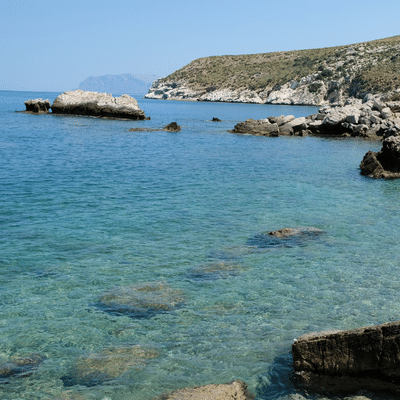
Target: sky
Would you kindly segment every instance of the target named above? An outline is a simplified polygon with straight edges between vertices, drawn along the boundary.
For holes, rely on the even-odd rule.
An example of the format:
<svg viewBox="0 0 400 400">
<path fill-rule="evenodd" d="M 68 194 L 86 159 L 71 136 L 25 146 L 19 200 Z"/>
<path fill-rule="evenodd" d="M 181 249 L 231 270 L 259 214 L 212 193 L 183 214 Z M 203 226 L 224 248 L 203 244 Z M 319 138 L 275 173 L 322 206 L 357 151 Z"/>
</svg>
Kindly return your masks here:
<svg viewBox="0 0 400 400">
<path fill-rule="evenodd" d="M 197 58 L 218 55 L 235 55 L 306 49 L 344 45 L 400 35 L 400 0 L 345 0 L 325 1 L 317 0 L 233 0 L 229 1 L 209 0 L 106 0 L 65 0 L 0 0 L 0 90 L 14 90 L 62 92 L 76 89 L 82 81 L 91 76 L 128 73 L 151 74 L 164 77 Z"/>
</svg>

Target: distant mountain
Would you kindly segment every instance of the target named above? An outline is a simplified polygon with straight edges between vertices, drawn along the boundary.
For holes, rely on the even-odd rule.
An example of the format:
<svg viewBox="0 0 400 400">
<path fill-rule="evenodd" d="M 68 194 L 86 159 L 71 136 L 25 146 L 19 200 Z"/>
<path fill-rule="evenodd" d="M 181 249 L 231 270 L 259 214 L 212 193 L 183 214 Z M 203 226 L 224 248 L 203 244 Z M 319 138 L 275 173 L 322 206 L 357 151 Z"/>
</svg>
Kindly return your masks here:
<svg viewBox="0 0 400 400">
<path fill-rule="evenodd" d="M 148 74 L 122 74 L 120 75 L 108 75 L 96 77 L 91 76 L 79 84 L 79 89 L 87 91 L 91 91 L 111 93 L 113 95 L 130 94 L 128 95 L 139 94 L 146 94 L 154 81 L 160 77 Z"/>
</svg>

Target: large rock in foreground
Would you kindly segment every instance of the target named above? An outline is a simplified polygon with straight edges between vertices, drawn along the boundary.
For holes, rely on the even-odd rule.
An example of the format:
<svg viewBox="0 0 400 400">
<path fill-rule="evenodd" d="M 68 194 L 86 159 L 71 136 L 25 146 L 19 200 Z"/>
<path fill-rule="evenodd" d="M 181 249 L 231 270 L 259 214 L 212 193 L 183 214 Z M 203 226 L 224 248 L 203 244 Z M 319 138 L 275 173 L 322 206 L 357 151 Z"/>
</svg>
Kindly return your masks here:
<svg viewBox="0 0 400 400">
<path fill-rule="evenodd" d="M 339 389 L 343 389 L 346 385 L 355 390 L 359 384 L 359 388 L 381 389 L 400 390 L 400 321 L 391 323 L 361 328 L 353 330 L 312 333 L 301 336 L 292 345 L 294 368 L 298 376 L 317 385 L 334 388 L 336 381 Z"/>
<path fill-rule="evenodd" d="M 224 384 L 214 384 L 192 388 L 186 388 L 178 390 L 168 395 L 162 396 L 162 400 L 204 400 L 208 399 L 217 400 L 251 400 L 255 397 L 247 391 L 247 385 L 241 381 L 237 380 L 233 382 Z"/>
<path fill-rule="evenodd" d="M 84 91 L 80 90 L 76 90 L 63 93 L 56 98 L 51 107 L 54 114 L 68 114 L 93 116 L 107 118 L 120 118 L 138 120 L 142 120 L 146 119 L 144 111 L 140 109 L 136 100 L 128 95 L 125 94 L 115 98 L 110 94 Z"/>
<path fill-rule="evenodd" d="M 382 150 L 376 153 L 371 151 L 366 153 L 360 165 L 361 174 L 374 178 L 393 179 L 400 178 L 400 136 L 391 136 L 383 140 L 382 145 L 383 145 Z"/>
</svg>

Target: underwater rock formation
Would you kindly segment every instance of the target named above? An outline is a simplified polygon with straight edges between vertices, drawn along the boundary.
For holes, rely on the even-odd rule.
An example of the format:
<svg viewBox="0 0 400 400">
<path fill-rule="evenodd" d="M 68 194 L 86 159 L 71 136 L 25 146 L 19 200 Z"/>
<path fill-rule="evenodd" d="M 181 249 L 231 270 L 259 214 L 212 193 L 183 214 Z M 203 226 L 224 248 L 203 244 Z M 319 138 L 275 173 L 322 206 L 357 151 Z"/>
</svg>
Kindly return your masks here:
<svg viewBox="0 0 400 400">
<path fill-rule="evenodd" d="M 184 298 L 181 291 L 172 288 L 164 282 L 151 282 L 125 286 L 116 287 L 106 291 L 100 296 L 99 301 L 96 305 L 102 310 L 113 315 L 126 315 L 135 318 L 149 318 L 155 314 L 174 310 L 179 307 L 184 303 Z"/>
<path fill-rule="evenodd" d="M 194 280 L 214 280 L 222 278 L 226 278 L 230 276 L 238 275 L 242 270 L 240 266 L 232 262 L 222 261 L 217 261 L 211 262 L 211 261 L 199 265 L 190 269 L 187 274 L 187 278 Z"/>
<path fill-rule="evenodd" d="M 180 389 L 168 395 L 162 396 L 161 400 L 203 400 L 207 399 L 218 400 L 253 400 L 255 396 L 248 392 L 246 383 L 242 381 L 237 380 L 233 382 L 222 384 L 213 384 L 197 387 Z"/>
<path fill-rule="evenodd" d="M 0 365 L 0 380 L 6 379 L 14 377 L 26 377 L 32 375 L 38 367 L 38 366 L 47 358 L 39 354 L 32 354 L 26 357 L 20 357 L 14 358 Z"/>
<path fill-rule="evenodd" d="M 148 360 L 157 357 L 158 353 L 155 350 L 147 349 L 137 346 L 129 346 L 111 347 L 106 349 L 99 353 L 88 354 L 88 356 L 79 358 L 68 374 L 61 377 L 65 387 L 77 385 L 82 385 L 87 387 L 91 387 L 103 384 L 117 378 L 132 368 L 143 368 Z"/>
<path fill-rule="evenodd" d="M 304 245 L 306 241 L 316 238 L 322 235 L 325 232 L 320 229 L 312 227 L 305 228 L 285 228 L 275 231 L 269 232 L 265 232 L 258 234 L 251 238 L 247 240 L 247 245 L 263 249 L 266 248 L 287 247 L 291 247 Z"/>
</svg>

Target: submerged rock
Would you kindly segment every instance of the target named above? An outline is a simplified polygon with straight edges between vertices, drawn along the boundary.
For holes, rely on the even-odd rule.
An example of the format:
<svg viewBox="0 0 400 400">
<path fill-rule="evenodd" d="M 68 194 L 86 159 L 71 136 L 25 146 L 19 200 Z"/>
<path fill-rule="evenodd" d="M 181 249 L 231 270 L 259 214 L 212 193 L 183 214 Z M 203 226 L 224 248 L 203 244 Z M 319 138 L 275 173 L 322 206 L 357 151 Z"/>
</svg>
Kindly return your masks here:
<svg viewBox="0 0 400 400">
<path fill-rule="evenodd" d="M 50 102 L 48 99 L 44 100 L 40 99 L 29 100 L 24 102 L 24 103 L 26 107 L 26 112 L 31 113 L 39 114 L 48 113 L 51 107 Z"/>
<path fill-rule="evenodd" d="M 222 384 L 213 384 L 197 387 L 180 389 L 170 394 L 164 395 L 157 400 L 203 400 L 207 399 L 218 400 L 253 400 L 255 396 L 247 391 L 247 384 L 239 380 L 234 381 L 234 382 Z"/>
<path fill-rule="evenodd" d="M 38 367 L 46 358 L 39 354 L 32 354 L 26 357 L 20 357 L 12 359 L 5 363 L 0 365 L 0 378 L 1 380 L 13 377 L 26 377 L 32 375 Z"/>
<path fill-rule="evenodd" d="M 261 233 L 254 236 L 254 237 L 247 240 L 247 245 L 262 248 L 289 247 L 304 245 L 307 240 L 313 239 L 318 237 L 325 232 L 320 229 L 312 227 L 308 227 L 306 228 L 284 228 L 276 231 L 266 232 Z"/>
<path fill-rule="evenodd" d="M 133 128 L 129 129 L 129 132 L 149 132 L 162 131 L 177 132 L 181 130 L 181 127 L 175 122 L 171 122 L 171 123 L 167 125 L 163 128 L 143 128 L 141 127 L 137 128 Z"/>
<path fill-rule="evenodd" d="M 400 178 L 400 136 L 391 136 L 383 140 L 382 145 L 382 149 L 376 153 L 371 151 L 367 152 L 360 165 L 361 174 L 374 178 L 392 179 L 396 179 Z"/>
<path fill-rule="evenodd" d="M 144 367 L 147 361 L 158 356 L 158 354 L 155 350 L 145 349 L 139 346 L 122 346 L 118 347 L 111 347 L 106 349 L 99 353 L 90 354 L 86 357 L 80 357 L 69 373 L 61 378 L 65 387 L 80 385 L 90 387 L 103 384 L 117 378 L 132 368 L 140 369 Z"/>
<path fill-rule="evenodd" d="M 91 116 L 107 118 L 122 118 L 127 119 L 142 120 L 146 119 L 144 111 L 140 109 L 136 100 L 128 95 L 125 94 L 119 97 L 114 98 L 111 94 L 84 91 L 80 90 L 64 92 L 56 98 L 51 107 L 54 114 L 67 114 Z"/>
<path fill-rule="evenodd" d="M 149 318 L 155 314 L 174 310 L 183 304 L 184 299 L 181 291 L 172 288 L 163 282 L 151 282 L 127 286 L 122 286 L 113 288 L 106 291 L 101 295 L 99 301 L 96 305 L 102 310 L 113 315 L 126 315 L 135 318 Z"/>
<path fill-rule="evenodd" d="M 356 391 L 361 388 L 371 390 L 393 390 L 400 395 L 400 321 L 385 324 L 344 331 L 322 332 L 306 334 L 298 338 L 292 345 L 294 368 L 297 372 L 296 376 L 304 383 L 316 388 L 321 387 L 339 391 Z"/>
<path fill-rule="evenodd" d="M 226 278 L 230 276 L 238 275 L 241 271 L 241 267 L 234 263 L 226 261 L 215 261 L 201 264 L 189 270 L 187 277 L 193 280 L 214 280 L 222 278 Z"/>
</svg>

